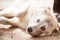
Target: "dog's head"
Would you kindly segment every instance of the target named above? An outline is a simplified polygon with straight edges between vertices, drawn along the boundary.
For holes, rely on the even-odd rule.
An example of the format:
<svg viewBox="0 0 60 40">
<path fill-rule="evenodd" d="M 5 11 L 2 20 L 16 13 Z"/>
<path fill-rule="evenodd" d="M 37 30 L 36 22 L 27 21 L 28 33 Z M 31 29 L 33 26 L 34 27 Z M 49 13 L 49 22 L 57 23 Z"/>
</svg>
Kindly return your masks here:
<svg viewBox="0 0 60 40">
<path fill-rule="evenodd" d="M 51 20 L 54 20 L 50 18 L 52 18 L 51 14 L 50 16 L 50 11 L 49 13 L 50 9 L 48 7 L 47 10 L 43 8 L 42 11 L 39 12 L 33 15 L 29 21 L 29 23 L 26 30 L 27 30 L 28 33 L 33 36 L 46 36 L 51 35 L 52 31 L 54 30 L 54 26 Z"/>
</svg>

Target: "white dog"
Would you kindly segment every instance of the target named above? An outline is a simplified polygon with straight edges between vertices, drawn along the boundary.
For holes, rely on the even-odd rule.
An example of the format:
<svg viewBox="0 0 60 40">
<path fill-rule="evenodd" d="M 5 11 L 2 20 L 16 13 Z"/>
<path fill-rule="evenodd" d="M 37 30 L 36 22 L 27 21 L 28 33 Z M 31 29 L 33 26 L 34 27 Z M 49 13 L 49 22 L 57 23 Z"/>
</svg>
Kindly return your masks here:
<svg viewBox="0 0 60 40">
<path fill-rule="evenodd" d="M 10 24 L 14 26 L 18 26 L 19 27 L 27 30 L 27 32 L 33 36 L 38 36 L 38 35 L 43 36 L 47 35 L 45 36 L 51 35 L 53 30 L 55 30 L 59 31 L 59 26 L 57 21 L 54 15 L 53 16 L 53 12 L 52 8 L 53 10 L 53 5 L 54 1 L 52 0 L 48 1 L 50 0 L 40 0 L 42 1 L 34 0 L 27 0 L 29 1 L 24 1 L 24 2 L 20 4 L 19 4 L 17 1 L 18 5 L 15 5 L 11 7 L 8 7 L 2 10 L 0 13 L 1 16 L 12 17 L 14 18 L 8 19 L 5 20 Z M 2 22 L 3 21 L 0 22 L 1 24 Z M 22 0 L 20 0 L 20 1 L 21 1 Z M 47 2 L 46 3 L 46 1 L 47 1 Z M 4 24 L 4 23 L 3 22 L 3 24 Z M 26 29 L 26 27 L 27 27 L 27 28 Z"/>
</svg>

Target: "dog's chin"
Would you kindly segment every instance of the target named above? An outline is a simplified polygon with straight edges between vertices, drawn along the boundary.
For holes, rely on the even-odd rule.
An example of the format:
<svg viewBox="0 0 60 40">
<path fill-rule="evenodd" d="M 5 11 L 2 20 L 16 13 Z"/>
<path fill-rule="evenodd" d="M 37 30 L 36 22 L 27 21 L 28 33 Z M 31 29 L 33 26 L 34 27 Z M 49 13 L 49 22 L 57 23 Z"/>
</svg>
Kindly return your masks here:
<svg viewBox="0 0 60 40">
<path fill-rule="evenodd" d="M 33 37 L 42 37 L 47 36 L 46 33 L 42 33 L 37 35 L 33 35 L 29 34 Z"/>
<path fill-rule="evenodd" d="M 39 34 L 29 34 L 33 37 L 39 37 L 41 35 Z"/>
<path fill-rule="evenodd" d="M 46 33 L 41 33 L 40 36 L 42 37 L 46 36 Z"/>
</svg>

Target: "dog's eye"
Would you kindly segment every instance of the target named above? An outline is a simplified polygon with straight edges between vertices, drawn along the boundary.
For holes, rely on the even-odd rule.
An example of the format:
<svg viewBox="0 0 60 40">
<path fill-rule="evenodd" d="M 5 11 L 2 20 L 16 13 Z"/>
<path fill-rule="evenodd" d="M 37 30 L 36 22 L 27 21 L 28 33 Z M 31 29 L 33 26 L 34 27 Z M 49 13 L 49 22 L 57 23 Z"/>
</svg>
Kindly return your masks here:
<svg viewBox="0 0 60 40">
<path fill-rule="evenodd" d="M 40 18 L 39 20 L 38 18 L 37 23 L 40 22 Z"/>
<path fill-rule="evenodd" d="M 43 32 L 45 30 L 45 26 L 42 26 L 41 29 Z"/>
</svg>

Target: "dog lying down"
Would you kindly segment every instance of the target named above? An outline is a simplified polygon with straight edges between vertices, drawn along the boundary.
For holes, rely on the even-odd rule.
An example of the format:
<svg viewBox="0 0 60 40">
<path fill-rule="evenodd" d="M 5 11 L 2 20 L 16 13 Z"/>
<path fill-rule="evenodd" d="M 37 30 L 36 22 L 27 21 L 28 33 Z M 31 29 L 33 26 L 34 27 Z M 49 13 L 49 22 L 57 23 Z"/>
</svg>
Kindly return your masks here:
<svg viewBox="0 0 60 40">
<path fill-rule="evenodd" d="M 48 36 L 51 35 L 54 30 L 56 30 L 59 31 L 59 25 L 57 19 L 55 17 L 52 11 L 52 6 L 51 5 L 53 5 L 51 4 L 51 5 L 49 3 L 52 3 L 50 1 L 52 1 L 52 0 L 46 2 L 45 1 L 26 1 L 23 5 L 20 6 L 19 8 L 15 8 L 13 9 L 13 8 L 10 9 L 10 8 L 5 9 L 0 12 L 1 17 L 0 17 L 0 22 L 1 24 L 12 25 L 12 26 L 17 26 L 23 29 L 26 29 L 27 32 L 29 33 L 31 36 Z M 12 15 L 13 18 L 10 19 L 6 18 L 6 17 L 11 17 L 11 16 L 8 16 L 8 15 Z M 48 3 L 48 4 L 47 3 Z M 49 4 L 49 5 L 48 4 Z M 9 10 L 8 9 L 9 9 Z M 11 13 L 11 14 L 10 14 Z M 6 15 L 7 15 L 7 16 Z M 6 17 L 5 17 L 6 16 Z M 7 27 L 7 26 L 6 26 Z"/>
</svg>

